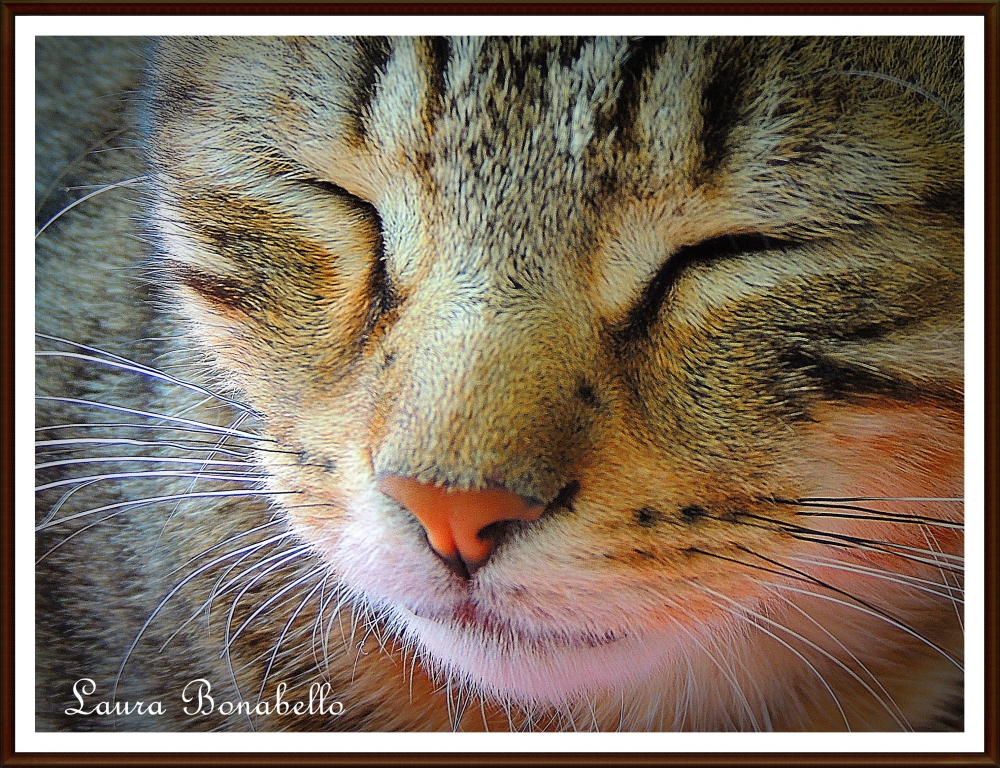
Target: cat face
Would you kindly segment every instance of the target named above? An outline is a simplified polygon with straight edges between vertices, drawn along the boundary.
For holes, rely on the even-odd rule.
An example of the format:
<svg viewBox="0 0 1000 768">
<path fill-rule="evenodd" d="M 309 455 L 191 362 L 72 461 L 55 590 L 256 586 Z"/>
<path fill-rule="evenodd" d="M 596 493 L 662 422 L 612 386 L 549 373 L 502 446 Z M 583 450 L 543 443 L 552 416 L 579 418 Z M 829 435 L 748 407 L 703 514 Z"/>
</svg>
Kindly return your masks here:
<svg viewBox="0 0 1000 768">
<path fill-rule="evenodd" d="M 767 717 L 767 699 L 805 708 L 812 725 L 907 721 L 955 677 L 961 637 L 951 599 L 913 586 L 942 580 L 941 565 L 962 552 L 960 505 L 918 500 L 962 497 L 962 49 L 955 41 L 810 39 L 508 40 L 168 39 L 160 42 L 151 71 L 147 120 L 154 179 L 149 219 L 175 307 L 228 383 L 260 414 L 265 434 L 284 449 L 259 456 L 291 528 L 319 554 L 357 601 L 376 611 L 430 669 L 500 701 L 556 706 L 580 696 L 663 696 L 695 679 L 722 692 L 713 706 L 752 721 Z M 479 537 L 491 541 L 488 561 L 458 572 L 430 544 L 422 522 L 384 488 L 388 477 L 461 492 L 500 488 L 540 510 L 533 520 L 501 520 Z M 857 660 L 874 641 L 881 651 Z"/>
</svg>

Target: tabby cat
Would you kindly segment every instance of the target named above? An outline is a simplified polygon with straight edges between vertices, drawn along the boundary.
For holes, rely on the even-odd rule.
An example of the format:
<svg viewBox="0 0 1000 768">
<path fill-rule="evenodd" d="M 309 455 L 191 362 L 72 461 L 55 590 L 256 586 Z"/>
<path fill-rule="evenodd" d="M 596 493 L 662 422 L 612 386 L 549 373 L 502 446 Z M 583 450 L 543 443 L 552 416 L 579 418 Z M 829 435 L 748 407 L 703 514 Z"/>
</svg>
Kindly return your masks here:
<svg viewBox="0 0 1000 768">
<path fill-rule="evenodd" d="M 934 730 L 963 728 L 963 42 L 952 38 L 361 39 L 240 37 L 145 40 L 47 38 L 37 44 L 38 330 L 37 728 L 79 730 Z"/>
</svg>

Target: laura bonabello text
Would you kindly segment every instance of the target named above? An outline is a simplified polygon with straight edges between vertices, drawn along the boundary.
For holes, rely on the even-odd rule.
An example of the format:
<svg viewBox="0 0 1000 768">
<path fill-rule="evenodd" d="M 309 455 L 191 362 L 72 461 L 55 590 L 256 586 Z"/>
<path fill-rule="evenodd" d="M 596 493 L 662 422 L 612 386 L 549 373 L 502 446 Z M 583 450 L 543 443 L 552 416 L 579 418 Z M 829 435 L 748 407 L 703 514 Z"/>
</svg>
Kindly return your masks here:
<svg viewBox="0 0 1000 768">
<path fill-rule="evenodd" d="M 228 716 L 233 714 L 294 716 L 319 715 L 338 717 L 343 714 L 345 708 L 342 702 L 331 698 L 331 686 L 328 682 L 310 684 L 306 698 L 293 698 L 288 695 L 288 685 L 282 681 L 278 683 L 273 698 L 262 698 L 254 702 L 240 700 L 234 701 L 213 696 L 211 683 L 207 679 L 199 678 L 186 683 L 180 695 L 182 709 L 185 714 L 191 717 L 214 715 Z M 95 680 L 88 678 L 81 678 L 74 683 L 72 692 L 79 705 L 65 709 L 65 714 L 73 716 L 129 715 L 158 716 L 166 713 L 167 705 L 163 700 L 143 701 L 120 701 L 113 698 L 94 700 L 97 690 Z"/>
</svg>

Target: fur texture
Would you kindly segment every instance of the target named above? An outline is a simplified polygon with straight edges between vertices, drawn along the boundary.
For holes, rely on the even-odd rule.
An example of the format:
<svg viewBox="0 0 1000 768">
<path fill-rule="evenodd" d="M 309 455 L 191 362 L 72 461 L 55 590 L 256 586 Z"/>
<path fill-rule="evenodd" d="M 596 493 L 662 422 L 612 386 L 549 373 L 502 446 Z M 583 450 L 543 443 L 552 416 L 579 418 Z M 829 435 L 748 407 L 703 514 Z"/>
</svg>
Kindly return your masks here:
<svg viewBox="0 0 1000 768">
<path fill-rule="evenodd" d="M 39 104 L 58 131 L 38 138 L 40 187 L 69 167 L 55 186 L 136 179 L 63 214 L 38 237 L 38 326 L 42 336 L 39 393 L 40 440 L 38 651 L 39 728 L 477 729 L 532 728 L 896 730 L 961 727 L 963 442 L 962 42 L 932 38 L 611 40 L 172 38 L 147 44 L 53 40 L 40 47 Z M 492 559 L 469 579 L 453 574 L 429 547 L 418 520 L 375 486 L 387 473 L 460 489 L 505 488 L 547 508 L 540 520 L 497 525 Z M 346 709 L 340 717 L 182 716 L 177 696 L 192 678 L 209 678 L 218 700 L 272 700 L 279 681 L 300 693 L 325 680 Z M 93 94 L 129 90 L 140 67 L 145 74 L 136 112 L 146 160 L 129 149 L 129 117 L 97 108 L 78 121 L 110 151 L 84 155 L 68 128 Z M 101 699 L 173 698 L 163 717 L 66 717 L 79 677 L 94 678 Z M 74 56 L 91 56 L 87 84 L 70 91 L 45 83 Z"/>
</svg>

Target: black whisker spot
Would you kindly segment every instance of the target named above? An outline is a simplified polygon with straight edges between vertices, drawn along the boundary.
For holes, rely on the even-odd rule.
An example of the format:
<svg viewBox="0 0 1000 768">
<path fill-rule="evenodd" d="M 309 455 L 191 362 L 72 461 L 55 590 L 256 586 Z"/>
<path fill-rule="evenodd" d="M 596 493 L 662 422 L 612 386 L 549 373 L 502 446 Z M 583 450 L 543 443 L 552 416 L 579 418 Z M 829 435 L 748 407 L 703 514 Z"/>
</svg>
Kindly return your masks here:
<svg viewBox="0 0 1000 768">
<path fill-rule="evenodd" d="M 696 505 L 689 505 L 682 508 L 680 511 L 681 518 L 686 522 L 690 523 L 707 516 L 707 512 L 703 507 Z"/>
<path fill-rule="evenodd" d="M 591 408 L 598 408 L 601 404 L 601 400 L 598 395 L 594 385 L 589 382 L 585 379 L 581 379 L 578 385 L 576 392 L 577 397 L 586 405 Z"/>
<path fill-rule="evenodd" d="M 574 511 L 573 506 L 573 502 L 580 488 L 580 483 L 577 481 L 571 481 L 565 485 L 553 501 L 546 506 L 546 512 L 560 508 L 565 508 L 572 512 Z"/>
<path fill-rule="evenodd" d="M 646 506 L 634 511 L 633 513 L 635 520 L 640 526 L 649 528 L 657 525 L 663 518 L 663 513 L 655 508 Z"/>
</svg>

